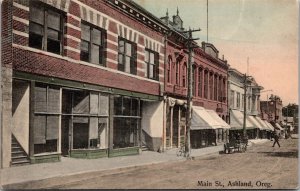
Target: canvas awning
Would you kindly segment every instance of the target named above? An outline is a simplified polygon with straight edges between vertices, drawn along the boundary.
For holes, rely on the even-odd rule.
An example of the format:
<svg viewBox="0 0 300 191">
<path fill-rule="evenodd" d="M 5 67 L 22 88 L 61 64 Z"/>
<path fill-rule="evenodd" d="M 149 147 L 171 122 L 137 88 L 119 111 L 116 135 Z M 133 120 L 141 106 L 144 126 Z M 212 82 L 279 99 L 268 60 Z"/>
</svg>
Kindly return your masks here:
<svg viewBox="0 0 300 191">
<path fill-rule="evenodd" d="M 272 131 L 274 131 L 274 127 L 267 121 L 264 121 L 268 126 L 271 130 Z"/>
<path fill-rule="evenodd" d="M 221 118 L 220 118 L 216 112 L 212 110 L 207 110 L 208 113 L 220 124 L 221 128 L 225 129 L 229 129 L 231 128 L 229 124 L 228 124 Z"/>
<path fill-rule="evenodd" d="M 262 126 L 262 130 L 271 130 L 265 122 L 259 117 L 255 116 L 255 118 Z"/>
<path fill-rule="evenodd" d="M 251 123 L 252 123 L 254 127 L 259 129 L 262 130 L 263 129 L 261 124 L 256 120 L 254 116 L 247 116 L 247 117 Z"/>
<path fill-rule="evenodd" d="M 277 123 L 275 123 L 276 128 L 280 130 L 285 130 Z"/>
<path fill-rule="evenodd" d="M 230 110 L 230 122 L 231 130 L 236 130 L 243 129 L 243 118 L 244 116 L 242 112 L 238 110 Z M 246 117 L 246 129 L 253 129 L 255 128 Z"/>
<path fill-rule="evenodd" d="M 192 111 L 191 128 L 191 130 L 211 129 L 213 129 L 222 128 L 220 124 L 206 111 L 203 107 L 193 106 Z"/>
</svg>

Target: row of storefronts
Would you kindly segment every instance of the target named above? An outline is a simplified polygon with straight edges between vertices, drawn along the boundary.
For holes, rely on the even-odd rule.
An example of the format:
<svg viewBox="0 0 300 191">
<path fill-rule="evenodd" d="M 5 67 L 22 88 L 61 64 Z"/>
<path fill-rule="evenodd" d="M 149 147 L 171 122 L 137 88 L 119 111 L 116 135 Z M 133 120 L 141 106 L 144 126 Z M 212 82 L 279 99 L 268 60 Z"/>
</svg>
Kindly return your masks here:
<svg viewBox="0 0 300 191">
<path fill-rule="evenodd" d="M 29 1 L 15 0 L 2 3 L 2 42 L 2 81 L 2 114 L 0 156 L 1 168 L 23 164 L 59 161 L 61 157 L 90 158 L 111 157 L 138 154 L 145 148 L 154 151 L 164 151 L 182 146 L 186 140 L 186 103 L 188 76 L 187 71 L 192 66 L 192 85 L 193 89 L 191 135 L 191 145 L 193 149 L 219 145 L 227 142 L 235 131 L 240 131 L 243 127 L 241 107 L 231 107 L 231 96 L 237 98 L 231 94 L 234 89 L 229 82 L 232 76 L 227 61 L 219 57 L 219 52 L 213 44 L 203 42 L 200 46 L 193 51 L 192 63 L 188 63 L 188 53 L 185 47 L 186 37 L 183 33 L 183 23 L 178 11 L 171 21 L 168 14 L 160 20 L 134 2 L 122 0 L 92 1 L 83 2 L 78 0 L 56 1 Z M 273 130 L 269 123 L 259 118 L 259 87 L 256 83 L 257 88 L 247 103 L 250 109 L 247 115 L 247 130 L 250 138 L 267 137 L 267 131 Z"/>
</svg>

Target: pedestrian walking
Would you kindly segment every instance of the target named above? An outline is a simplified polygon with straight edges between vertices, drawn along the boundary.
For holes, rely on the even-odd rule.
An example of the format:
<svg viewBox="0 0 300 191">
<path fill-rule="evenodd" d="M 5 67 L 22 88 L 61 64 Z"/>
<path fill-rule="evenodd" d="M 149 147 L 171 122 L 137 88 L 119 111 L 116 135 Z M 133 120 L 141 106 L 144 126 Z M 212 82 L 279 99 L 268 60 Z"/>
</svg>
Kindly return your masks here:
<svg viewBox="0 0 300 191">
<path fill-rule="evenodd" d="M 279 140 L 279 136 L 278 133 L 275 132 L 274 135 L 274 142 L 272 147 L 274 147 L 276 143 L 277 143 L 280 148 Z"/>
</svg>

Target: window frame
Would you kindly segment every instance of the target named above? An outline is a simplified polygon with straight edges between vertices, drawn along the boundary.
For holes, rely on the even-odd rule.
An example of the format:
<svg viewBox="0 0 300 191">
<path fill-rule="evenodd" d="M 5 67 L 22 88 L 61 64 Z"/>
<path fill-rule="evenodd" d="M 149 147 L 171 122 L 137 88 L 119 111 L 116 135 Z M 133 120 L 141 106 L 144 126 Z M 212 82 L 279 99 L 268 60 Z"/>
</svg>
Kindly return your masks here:
<svg viewBox="0 0 300 191">
<path fill-rule="evenodd" d="M 64 39 L 64 35 L 65 31 L 64 27 L 65 19 L 65 15 L 62 11 L 58 9 L 43 3 L 35 2 L 31 2 L 29 8 L 29 29 L 28 46 L 32 48 L 39 49 L 45 51 L 50 52 L 54 54 L 63 55 Z M 38 25 L 42 27 L 43 31 L 42 34 L 42 43 L 41 48 L 36 48 L 32 46 L 30 46 L 30 38 L 32 31 L 31 33 L 30 26 L 33 24 Z M 53 52 L 48 50 L 48 33 L 49 29 L 54 30 L 57 32 L 58 32 L 58 36 L 60 45 L 60 49 L 59 53 Z M 60 24 L 59 29 L 61 30 L 57 31 L 57 30 L 50 27 L 49 28 L 48 21 L 48 12 L 50 11 L 54 12 L 58 14 L 59 14 L 60 21 L 59 24 Z M 34 21 L 30 19 L 32 12 L 31 10 L 33 6 L 34 7 L 41 9 L 42 9 L 43 13 L 43 25 Z"/>
<path fill-rule="evenodd" d="M 118 37 L 118 70 L 123 72 L 131 74 L 136 75 L 137 73 L 137 44 L 124 38 L 120 37 Z M 126 72 L 125 68 L 126 64 L 126 57 L 129 57 L 130 59 L 130 71 L 128 72 Z M 127 49 L 126 43 L 131 45 L 131 56 L 126 55 Z M 124 41 L 124 52 L 120 52 L 120 41 Z M 120 56 L 121 54 L 123 63 L 121 65 L 120 62 Z M 132 72 L 132 67 L 134 67 L 134 69 Z"/>
<path fill-rule="evenodd" d="M 145 61 L 147 69 L 146 70 L 147 74 L 146 77 L 150 79 L 157 80 L 159 80 L 159 53 L 147 48 L 145 50 L 145 55 L 148 54 L 148 61 L 146 60 Z M 151 79 L 150 74 L 150 65 L 154 66 L 153 67 L 153 76 Z M 150 56 L 150 55 L 153 54 L 154 56 L 154 63 L 149 62 L 151 61 Z M 146 56 L 144 57 L 146 58 Z"/>
<path fill-rule="evenodd" d="M 200 66 L 198 69 L 198 96 L 200 97 L 204 96 L 202 95 L 203 93 L 202 89 L 203 83 L 203 70 Z"/>
<path fill-rule="evenodd" d="M 106 58 L 106 56 L 105 52 L 107 35 L 106 30 L 92 24 L 85 21 L 81 21 L 81 25 L 84 25 L 89 27 L 89 37 L 90 37 L 89 41 L 86 40 L 82 38 L 82 34 L 81 36 L 80 49 L 80 60 L 86 62 L 87 62 L 98 65 L 105 66 L 106 66 L 105 62 Z M 97 63 L 92 62 L 92 45 L 98 46 L 99 48 L 99 62 Z M 82 47 L 81 49 L 82 42 L 84 42 L 88 43 L 88 52 L 89 54 L 88 61 L 82 59 Z M 101 35 L 100 37 L 101 41 L 100 45 L 93 42 L 93 29 L 100 31 Z M 82 26 L 81 27 L 82 29 Z"/>
</svg>

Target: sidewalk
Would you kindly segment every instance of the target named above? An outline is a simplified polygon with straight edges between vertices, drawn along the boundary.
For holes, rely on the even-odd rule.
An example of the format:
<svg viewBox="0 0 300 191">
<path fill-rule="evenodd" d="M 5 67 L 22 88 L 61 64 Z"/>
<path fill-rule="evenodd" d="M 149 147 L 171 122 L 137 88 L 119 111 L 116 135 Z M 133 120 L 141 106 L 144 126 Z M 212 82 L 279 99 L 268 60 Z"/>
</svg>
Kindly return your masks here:
<svg viewBox="0 0 300 191">
<path fill-rule="evenodd" d="M 0 185 L 5 185 L 25 182 L 50 178 L 67 176 L 91 172 L 111 170 L 148 165 L 169 162 L 182 161 L 187 160 L 183 157 L 178 157 L 176 154 L 177 149 L 172 149 L 163 153 L 159 153 L 150 151 L 143 151 L 140 155 L 117 157 L 110 158 L 90 159 L 79 159 L 63 157 L 61 158 L 61 162 L 49 163 L 36 164 L 23 166 L 12 167 L 3 169 L 0 170 Z M 192 149 L 191 153 L 191 157 L 201 157 L 213 154 L 217 154 L 223 150 L 223 144 L 219 145 L 200 149 Z M 261 142 L 256 141 L 258 143 L 262 143 Z"/>
</svg>

